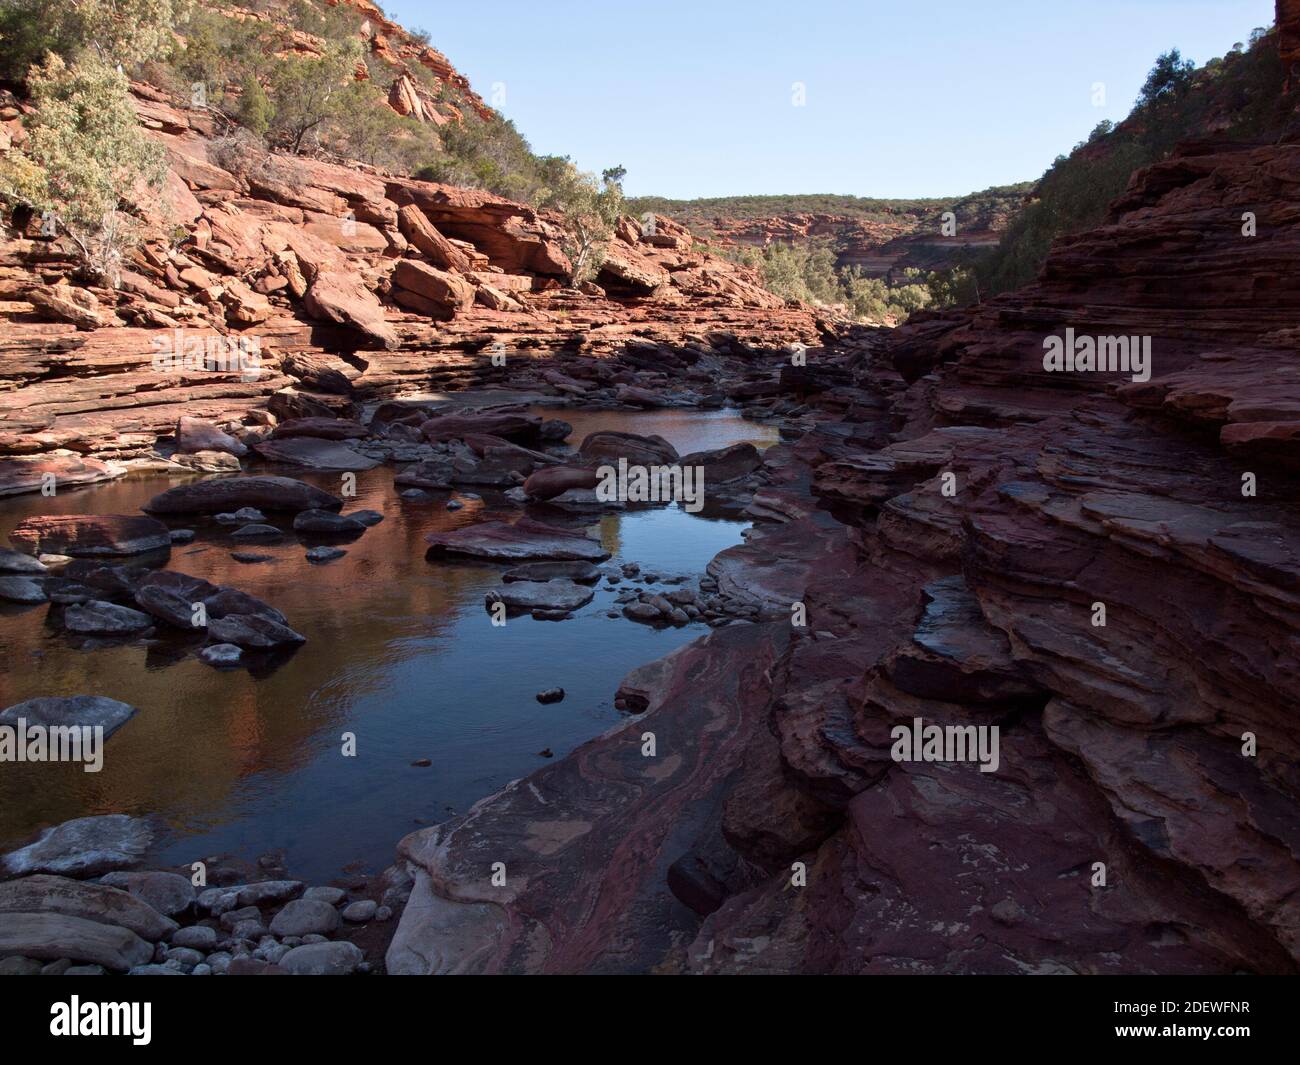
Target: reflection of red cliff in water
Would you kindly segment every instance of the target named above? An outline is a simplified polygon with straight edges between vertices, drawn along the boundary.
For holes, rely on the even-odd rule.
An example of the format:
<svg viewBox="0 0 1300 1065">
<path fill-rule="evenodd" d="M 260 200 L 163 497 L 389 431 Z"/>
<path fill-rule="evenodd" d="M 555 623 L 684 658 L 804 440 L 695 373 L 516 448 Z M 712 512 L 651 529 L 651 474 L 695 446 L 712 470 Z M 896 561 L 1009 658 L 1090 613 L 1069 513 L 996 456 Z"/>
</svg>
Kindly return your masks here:
<svg viewBox="0 0 1300 1065">
<path fill-rule="evenodd" d="M 40 695 L 79 694 L 90 689 L 137 706 L 141 712 L 113 738 L 105 753 L 112 772 L 90 775 L 60 767 L 9 767 L 0 777 L 0 840 L 28 830 L 27 826 L 94 812 L 220 809 L 238 781 L 266 772 L 283 773 L 302 766 L 313 754 L 311 741 L 359 695 L 369 676 L 348 664 L 380 663 L 402 653 L 393 646 L 406 636 L 436 636 L 452 616 L 491 582 L 489 572 L 469 569 L 437 573 L 424 560 L 424 533 L 473 521 L 479 503 L 454 514 L 439 506 L 408 513 L 391 509 L 388 519 L 345 548 L 349 556 L 326 567 L 308 567 L 296 536 L 258 550 L 275 556 L 275 562 L 246 566 L 229 557 L 237 542 L 202 543 L 174 548 L 168 567 L 247 592 L 279 607 L 308 638 L 308 644 L 266 677 L 243 670 L 217 671 L 197 661 L 186 637 L 160 627 L 161 645 L 155 650 L 129 645 L 81 651 L 71 649 L 64 636 L 39 622 L 49 608 L 7 609 L 0 616 L 0 640 L 7 662 L 28 664 L 27 668 L 0 670 L 0 707 Z M 52 500 L 31 496 L 7 502 L 0 517 L 0 534 L 28 514 L 45 512 L 54 504 L 61 513 L 134 512 L 159 490 L 159 481 L 134 479 L 88 491 L 64 493 Z M 383 509 L 382 496 L 392 494 L 391 476 L 380 471 L 363 480 L 355 506 Z M 189 652 L 175 663 L 166 648 Z"/>
</svg>

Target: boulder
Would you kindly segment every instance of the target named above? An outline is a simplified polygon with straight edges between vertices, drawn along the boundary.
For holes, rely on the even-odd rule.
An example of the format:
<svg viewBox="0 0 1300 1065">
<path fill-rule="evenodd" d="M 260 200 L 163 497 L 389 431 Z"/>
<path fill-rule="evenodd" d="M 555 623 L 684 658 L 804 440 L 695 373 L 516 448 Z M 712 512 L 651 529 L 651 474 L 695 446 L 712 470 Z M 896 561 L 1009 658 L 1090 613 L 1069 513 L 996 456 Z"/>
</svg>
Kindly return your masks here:
<svg viewBox="0 0 1300 1065">
<path fill-rule="evenodd" d="M 326 935 L 338 929 L 340 919 L 337 909 L 325 902 L 311 899 L 297 899 L 287 903 L 271 921 L 270 932 L 277 936 L 302 936 L 311 934 Z"/>
<path fill-rule="evenodd" d="M 306 510 L 298 513 L 294 518 L 293 527 L 296 532 L 321 535 L 359 535 L 365 531 L 367 525 L 353 516 L 346 516 L 323 510 Z"/>
<path fill-rule="evenodd" d="M 339 441 L 353 439 L 363 439 L 369 435 L 368 428 L 355 420 L 336 418 L 299 418 L 285 421 L 276 426 L 271 435 L 271 439 L 276 440 L 295 437 L 312 437 L 327 440 Z"/>
<path fill-rule="evenodd" d="M 409 204 L 398 209 L 398 225 L 403 236 L 439 268 L 463 273 L 469 270 L 472 264 L 468 256 L 441 234 L 416 205 Z"/>
<path fill-rule="evenodd" d="M 431 560 L 447 557 L 505 561 L 572 561 L 601 562 L 610 556 L 599 543 L 571 530 L 559 528 L 527 518 L 522 518 L 513 524 L 502 522 L 485 522 L 446 532 L 429 534 L 425 540 L 430 544 L 425 556 Z"/>
<path fill-rule="evenodd" d="M 149 615 L 133 609 L 100 600 L 91 600 L 84 603 L 67 606 L 63 616 L 63 625 L 68 631 L 83 635 L 126 636 L 140 634 L 152 626 L 153 620 Z"/>
<path fill-rule="evenodd" d="M 46 602 L 48 598 L 47 593 L 43 585 L 33 578 L 20 576 L 0 576 L 0 600 L 16 603 L 32 605 Z"/>
<path fill-rule="evenodd" d="M 352 974 L 364 960 L 364 955 L 360 948 L 351 942 L 337 941 L 303 945 L 291 949 L 280 961 L 280 967 L 294 975 L 320 975 L 335 976 Z"/>
<path fill-rule="evenodd" d="M 54 875 L 39 874 L 0 883 L 0 913 L 59 913 L 103 924 L 127 928 L 145 940 L 157 942 L 170 936 L 178 927 L 177 923 L 159 912 L 144 901 L 118 888 L 100 883 L 89 883 Z"/>
<path fill-rule="evenodd" d="M 62 697 L 39 697 L 15 704 L 0 712 L 0 724 L 14 726 L 21 717 L 29 725 L 53 726 L 102 727 L 105 740 L 126 723 L 137 711 L 134 706 L 102 696 L 81 695 Z"/>
<path fill-rule="evenodd" d="M 100 965 L 115 972 L 123 972 L 148 963 L 155 953 L 152 945 L 128 929 L 65 914 L 48 913 L 0 913 L 0 955 L 15 955 L 48 960 L 71 959 Z"/>
<path fill-rule="evenodd" d="M 218 591 L 217 587 L 204 580 L 174 571 L 158 571 L 148 575 L 139 582 L 134 594 L 135 604 L 149 614 L 179 628 L 188 629 L 202 628 L 194 624 L 196 604 L 203 602 Z"/>
<path fill-rule="evenodd" d="M 527 563 L 510 569 L 502 574 L 502 580 L 508 583 L 521 581 L 540 582 L 562 579 L 585 584 L 593 584 L 599 581 L 602 571 L 590 562 L 573 561 Z"/>
<path fill-rule="evenodd" d="M 159 913 L 172 917 L 185 912 L 192 906 L 195 896 L 195 890 L 189 878 L 178 874 L 162 871 L 118 871 L 102 876 L 101 882 L 138 898 Z M 184 943 L 177 943 L 177 945 L 195 945 Z"/>
<path fill-rule="evenodd" d="M 458 312 L 473 306 L 475 291 L 473 284 L 458 275 L 443 271 L 414 260 L 400 260 L 392 273 L 393 299 L 403 305 L 442 320 L 451 319 Z"/>
<path fill-rule="evenodd" d="M 180 416 L 176 429 L 177 451 L 183 453 L 224 452 L 234 456 L 245 456 L 248 450 L 245 445 L 207 420 L 189 416 Z"/>
<path fill-rule="evenodd" d="M 142 508 L 149 514 L 218 514 L 247 506 L 272 511 L 298 511 L 310 509 L 340 510 L 342 506 L 341 499 L 296 479 L 277 476 L 256 476 L 213 479 L 176 486 L 154 497 Z"/>
<path fill-rule="evenodd" d="M 751 443 L 739 443 L 725 448 L 691 453 L 680 457 L 677 463 L 683 467 L 694 466 L 703 468 L 705 484 L 724 483 L 750 474 L 762 465 L 762 455 Z"/>
<path fill-rule="evenodd" d="M 513 413 L 465 412 L 436 416 L 424 422 L 420 427 L 420 431 L 429 442 L 435 443 L 478 435 L 495 437 L 518 444 L 528 445 L 537 441 L 543 422 L 539 416 Z"/>
<path fill-rule="evenodd" d="M 49 569 L 37 559 L 28 554 L 11 549 L 0 547 L 0 574 L 12 574 L 25 575 L 31 577 L 45 575 Z"/>
<path fill-rule="evenodd" d="M 510 612 L 539 610 L 563 612 L 571 612 L 589 603 L 594 598 L 594 589 L 565 579 L 554 579 L 547 581 L 525 581 L 508 583 L 488 591 L 485 596 L 485 603 L 489 608 L 497 602 L 504 603 Z"/>
<path fill-rule="evenodd" d="M 571 489 L 593 489 L 600 482 L 596 471 L 564 466 L 553 466 L 537 470 L 528 476 L 522 486 L 525 493 L 530 499 L 541 501 L 552 499 Z"/>
<path fill-rule="evenodd" d="M 344 444 L 335 440 L 304 436 L 299 436 L 286 439 L 274 439 L 255 444 L 253 449 L 266 461 L 285 463 L 323 470 L 360 471 L 369 470 L 380 464 L 379 460 L 360 454 Z"/>
<path fill-rule="evenodd" d="M 400 342 L 395 331 L 385 318 L 382 306 L 374 294 L 359 277 L 332 270 L 325 270 L 317 273 L 303 297 L 303 309 L 311 316 L 350 328 L 362 336 L 369 347 L 390 350 L 397 348 Z"/>
<path fill-rule="evenodd" d="M 147 821 L 121 814 L 91 816 L 70 820 L 43 831 L 34 842 L 0 857 L 0 869 L 10 876 L 44 873 L 82 877 L 90 877 L 137 864 L 154 838 Z"/>
<path fill-rule="evenodd" d="M 646 436 L 610 430 L 602 430 L 589 434 L 582 442 L 578 450 L 583 459 L 593 463 L 614 464 L 620 458 L 625 458 L 630 465 L 670 465 L 678 462 L 678 453 L 671 443 L 657 435 Z"/>
</svg>

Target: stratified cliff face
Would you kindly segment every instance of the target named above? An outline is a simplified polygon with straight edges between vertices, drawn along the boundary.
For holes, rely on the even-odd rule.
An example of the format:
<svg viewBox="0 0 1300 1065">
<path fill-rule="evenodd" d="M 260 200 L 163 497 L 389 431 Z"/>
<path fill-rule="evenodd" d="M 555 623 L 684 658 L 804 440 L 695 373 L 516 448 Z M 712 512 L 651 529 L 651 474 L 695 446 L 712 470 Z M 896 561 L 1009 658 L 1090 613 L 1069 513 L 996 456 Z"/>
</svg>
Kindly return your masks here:
<svg viewBox="0 0 1300 1065">
<path fill-rule="evenodd" d="M 387 961 L 394 972 L 483 971 L 1294 973 L 1300 960 L 1300 475 L 1300 137 L 1286 132 L 1261 144 L 1195 143 L 1136 175 L 1105 225 L 1058 244 L 1039 283 L 969 311 L 919 316 L 885 341 L 869 335 L 818 353 L 800 382 L 823 385 L 801 438 L 771 450 L 752 512 L 769 520 L 709 566 L 721 594 L 748 598 L 769 621 L 728 626 L 627 677 L 623 703 L 644 709 L 625 725 L 447 823 L 409 835 L 400 852 L 415 888 Z M 991 773 L 970 762 L 894 760 L 894 727 L 927 724 L 999 728 L 998 766 Z M 1150 341 L 1150 372 L 1045 371 L 1045 347 L 1066 333 Z M 491 884 L 493 862 L 505 863 L 508 887 Z M 807 626 L 788 622 L 796 603 L 807 608 Z"/>
<path fill-rule="evenodd" d="M 664 218 L 649 232 L 630 218 L 620 224 L 596 281 L 578 291 L 561 284 L 569 269 L 556 218 L 486 192 L 393 177 L 370 168 L 262 152 L 218 139 L 210 112 L 183 110 L 148 84 L 133 87 L 141 122 L 166 148 L 170 165 L 162 202 L 141 204 L 156 233 L 126 262 L 120 290 L 88 285 L 78 277 L 75 250 L 65 237 L 42 235 L 39 219 L 19 219 L 0 239 L 0 493 L 37 490 L 45 473 L 67 485 L 119 475 L 121 460 L 158 460 L 181 415 L 208 419 L 237 434 L 261 430 L 271 416 L 348 415 L 365 399 L 479 384 L 560 394 L 543 376 L 553 358 L 583 356 L 585 392 L 614 402 L 618 385 L 636 385 L 638 369 L 606 358 L 666 345 L 648 372 L 678 374 L 686 367 L 670 349 L 692 348 L 690 357 L 817 341 L 814 316 L 762 290 L 751 272 L 698 249 L 686 231 Z M 8 140 L 21 144 L 23 105 L 10 97 L 0 108 Z"/>
</svg>

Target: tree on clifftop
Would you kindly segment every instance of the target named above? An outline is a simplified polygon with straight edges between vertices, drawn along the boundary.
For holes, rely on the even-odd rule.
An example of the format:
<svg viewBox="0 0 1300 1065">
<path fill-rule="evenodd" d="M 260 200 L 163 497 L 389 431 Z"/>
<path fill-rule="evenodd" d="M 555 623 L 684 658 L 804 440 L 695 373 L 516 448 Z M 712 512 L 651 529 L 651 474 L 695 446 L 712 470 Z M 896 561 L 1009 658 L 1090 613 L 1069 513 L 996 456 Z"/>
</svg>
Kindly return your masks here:
<svg viewBox="0 0 1300 1065">
<path fill-rule="evenodd" d="M 576 285 L 595 276 L 604 260 L 607 246 L 613 235 L 615 225 L 623 212 L 624 200 L 621 183 L 626 171 L 621 166 L 605 170 L 599 180 L 593 174 L 581 172 L 567 159 L 551 161 L 551 187 L 541 203 L 542 207 L 555 210 L 561 215 L 565 236 L 561 246 L 572 264 L 570 284 Z"/>
</svg>

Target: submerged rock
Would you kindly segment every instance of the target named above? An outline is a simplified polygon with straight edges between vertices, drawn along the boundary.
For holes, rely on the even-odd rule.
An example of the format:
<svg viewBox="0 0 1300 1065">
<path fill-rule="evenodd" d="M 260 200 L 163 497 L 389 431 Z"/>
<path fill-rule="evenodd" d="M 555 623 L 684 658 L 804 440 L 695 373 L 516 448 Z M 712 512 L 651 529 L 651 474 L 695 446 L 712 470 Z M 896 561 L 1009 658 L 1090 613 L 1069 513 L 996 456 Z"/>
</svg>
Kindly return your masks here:
<svg viewBox="0 0 1300 1065">
<path fill-rule="evenodd" d="M 601 571 L 592 563 L 576 561 L 526 563 L 512 568 L 502 573 L 502 580 L 506 582 L 528 581 L 543 582 L 558 579 L 565 579 L 585 584 L 592 584 L 599 581 Z"/>
<path fill-rule="evenodd" d="M 594 596 L 594 589 L 562 578 L 543 582 L 528 581 L 506 584 L 486 592 L 485 601 L 488 607 L 499 602 L 504 603 L 510 611 L 540 611 L 568 613 L 589 603 Z"/>
<path fill-rule="evenodd" d="M 484 522 L 448 532 L 430 534 L 425 539 L 430 545 L 427 558 L 455 557 L 509 561 L 542 560 L 601 562 L 610 555 L 596 542 L 579 533 L 549 525 L 527 518 L 523 518 L 513 524 L 502 522 Z"/>
</svg>

